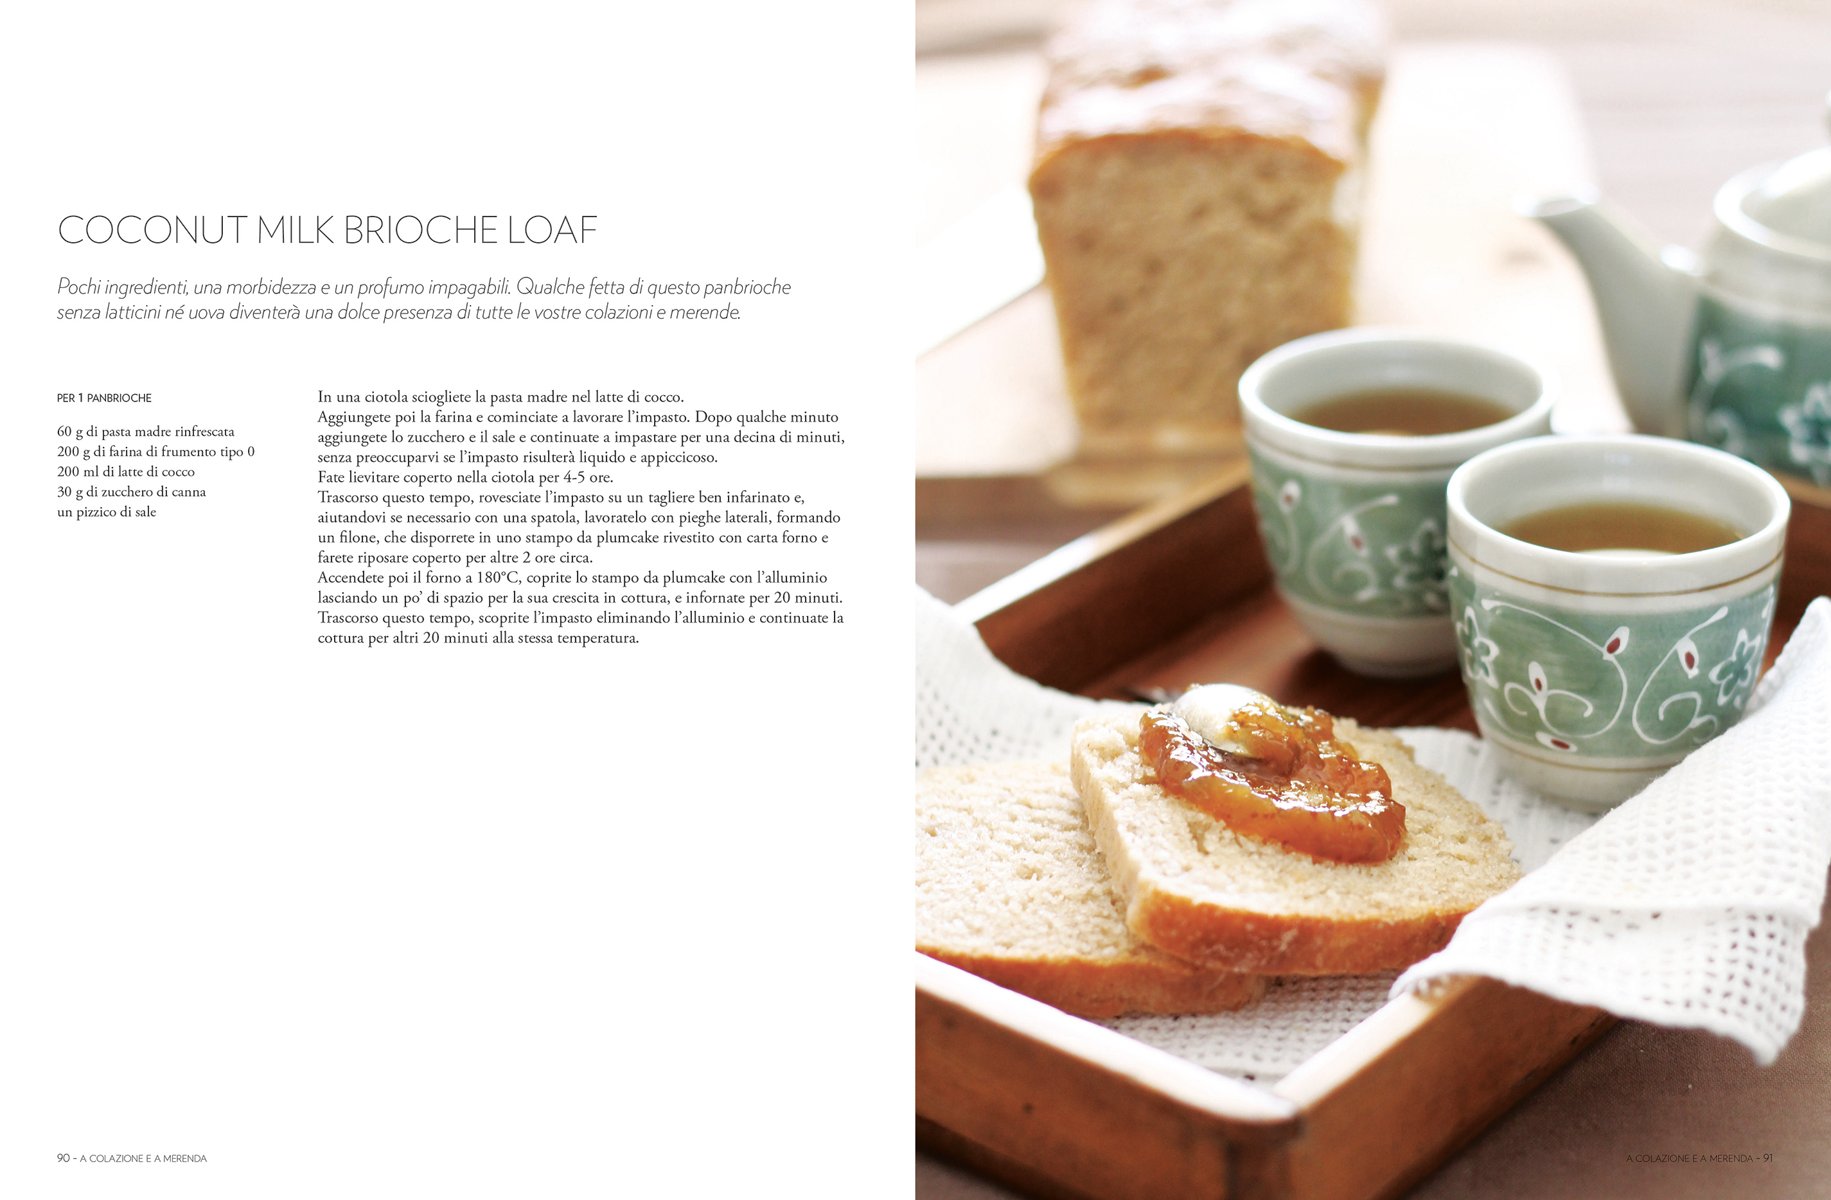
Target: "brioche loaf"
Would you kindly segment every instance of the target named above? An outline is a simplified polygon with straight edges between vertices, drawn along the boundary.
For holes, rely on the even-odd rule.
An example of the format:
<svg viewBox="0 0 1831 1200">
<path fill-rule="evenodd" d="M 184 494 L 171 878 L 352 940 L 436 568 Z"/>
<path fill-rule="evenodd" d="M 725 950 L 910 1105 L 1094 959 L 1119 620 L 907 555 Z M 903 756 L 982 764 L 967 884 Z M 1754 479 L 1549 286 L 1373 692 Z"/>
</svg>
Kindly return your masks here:
<svg viewBox="0 0 1831 1200">
<path fill-rule="evenodd" d="M 1053 763 L 1016 763 L 935 769 L 921 774 L 916 782 L 916 949 L 1077 1015 L 1099 1017 L 1133 1013 L 1193 1013 L 1234 1010 L 1261 996 L 1264 978 L 1192 966 L 1141 944 L 1131 934 L 1063 765 Z"/>
<path fill-rule="evenodd" d="M 1159 787 L 1138 752 L 1138 717 L 1122 715 L 1084 719 L 1074 730 L 1071 760 L 1073 781 L 1117 890 L 1124 899 L 1127 927 L 1140 939 L 1180 958 L 1235 970 L 1297 974 L 1347 974 L 1401 968 L 1442 947 L 1466 913 L 1519 878 L 1506 833 L 1438 776 L 1418 765 L 1398 737 L 1339 719 L 1335 732 L 1364 758 L 1382 764 L 1406 813 L 1404 837 L 1396 854 L 1385 862 L 1352 864 L 1321 861 L 1268 840 L 1243 836 Z"/>
<path fill-rule="evenodd" d="M 1237 428 L 1236 381 L 1252 360 L 1286 340 L 1348 323 L 1364 141 L 1382 80 L 1379 14 L 1362 0 L 1098 0 L 1052 42 L 1050 78 L 1041 105 L 1030 189 L 1056 311 L 1068 383 L 1089 453 L 1226 445 Z"/>
</svg>

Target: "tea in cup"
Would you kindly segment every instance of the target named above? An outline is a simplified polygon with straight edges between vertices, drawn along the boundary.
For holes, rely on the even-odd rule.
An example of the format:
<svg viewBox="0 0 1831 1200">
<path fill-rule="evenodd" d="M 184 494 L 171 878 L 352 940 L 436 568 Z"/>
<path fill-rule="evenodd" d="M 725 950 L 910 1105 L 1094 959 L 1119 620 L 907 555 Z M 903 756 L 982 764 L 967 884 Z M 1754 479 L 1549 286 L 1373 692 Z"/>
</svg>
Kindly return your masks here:
<svg viewBox="0 0 1831 1200">
<path fill-rule="evenodd" d="M 1463 677 L 1479 728 L 1512 776 L 1574 807 L 1598 810 L 1616 805 L 1740 718 L 1764 660 L 1773 615 L 1790 504 L 1784 488 L 1766 471 L 1718 450 L 1658 437 L 1539 437 L 1490 450 L 1468 461 L 1449 481 L 1449 591 Z"/>
<path fill-rule="evenodd" d="M 1420 675 L 1453 668 L 1458 654 L 1445 585 L 1446 483 L 1457 466 L 1493 446 L 1548 432 L 1554 398 L 1543 372 L 1513 355 L 1472 343 L 1401 331 L 1355 329 L 1314 335 L 1284 345 L 1259 359 L 1240 379 L 1242 410 L 1260 532 L 1279 593 L 1313 639 L 1351 669 L 1379 677 Z"/>
</svg>

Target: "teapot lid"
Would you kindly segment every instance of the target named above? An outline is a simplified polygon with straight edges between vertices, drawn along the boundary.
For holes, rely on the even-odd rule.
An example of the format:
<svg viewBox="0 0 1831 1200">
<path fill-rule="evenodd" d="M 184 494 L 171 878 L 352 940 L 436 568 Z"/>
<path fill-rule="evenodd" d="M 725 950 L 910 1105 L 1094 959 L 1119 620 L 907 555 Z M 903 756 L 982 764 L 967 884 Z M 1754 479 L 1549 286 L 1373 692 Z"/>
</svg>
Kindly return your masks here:
<svg viewBox="0 0 1831 1200">
<path fill-rule="evenodd" d="M 1810 151 L 1780 163 L 1756 168 L 1732 179 L 1717 195 L 1716 208 L 1719 222 L 1738 237 L 1768 250 L 1831 263 L 1831 147 Z M 1831 93 L 1826 96 L 1826 120 L 1831 125 Z"/>
<path fill-rule="evenodd" d="M 1772 250 L 1831 261 L 1831 148 L 1820 148 L 1775 165 L 1763 167 L 1739 177 L 1724 189 L 1718 200 L 1718 215 L 1722 223 L 1740 236 Z"/>
</svg>

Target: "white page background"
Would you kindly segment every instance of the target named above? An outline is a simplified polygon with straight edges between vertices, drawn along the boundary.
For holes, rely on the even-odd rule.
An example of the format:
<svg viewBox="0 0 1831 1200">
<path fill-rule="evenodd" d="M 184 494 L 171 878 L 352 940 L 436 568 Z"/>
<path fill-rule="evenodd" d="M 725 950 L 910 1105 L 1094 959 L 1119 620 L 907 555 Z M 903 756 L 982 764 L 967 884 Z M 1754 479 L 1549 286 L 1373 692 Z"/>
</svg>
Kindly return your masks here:
<svg viewBox="0 0 1831 1200">
<path fill-rule="evenodd" d="M 907 1188 L 910 1067 L 902 809 L 882 793 L 906 775 L 909 712 L 909 374 L 896 297 L 907 223 L 901 174 L 910 86 L 908 10 L 891 4 L 706 5 L 81 9 L 8 16 L 4 321 L 8 777 L 0 851 L 0 1196 L 305 1196 L 872 1195 Z M 748 566 L 826 570 L 848 595 L 844 627 L 675 629 L 639 647 L 316 646 L 315 391 L 397 387 L 672 389 L 731 409 L 815 402 L 843 412 L 847 452 L 798 458 L 795 487 L 846 513 L 841 554 L 773 548 Z M 52 320 L 58 275 L 367 278 L 540 273 L 792 278 L 793 303 L 754 303 L 735 326 L 87 325 Z M 75 525 L 54 519 L 54 426 L 104 416 L 53 403 L 57 391 L 146 389 L 161 422 L 233 425 L 257 458 L 211 468 L 210 497 L 147 520 Z M 597 213 L 599 232 L 583 247 L 63 247 L 54 226 L 64 213 L 525 213 Z M 57 1153 L 207 1153 L 205 1165 L 58 1165 Z M 642 566 L 703 566 L 706 547 L 646 555 Z"/>
</svg>

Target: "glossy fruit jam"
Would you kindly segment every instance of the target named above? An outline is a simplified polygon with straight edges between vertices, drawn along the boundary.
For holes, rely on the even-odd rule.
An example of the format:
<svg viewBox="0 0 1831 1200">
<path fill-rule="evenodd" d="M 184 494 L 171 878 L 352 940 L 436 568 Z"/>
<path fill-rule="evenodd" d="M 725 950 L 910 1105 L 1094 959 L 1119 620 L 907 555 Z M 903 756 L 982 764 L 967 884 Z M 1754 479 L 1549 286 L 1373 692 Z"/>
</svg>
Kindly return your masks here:
<svg viewBox="0 0 1831 1200">
<path fill-rule="evenodd" d="M 1378 862 L 1391 858 L 1403 840 L 1405 808 L 1392 798 L 1390 778 L 1380 765 L 1361 760 L 1352 746 L 1335 739 L 1332 717 L 1316 709 L 1294 709 L 1260 701 L 1236 710 L 1226 729 L 1228 748 L 1214 745 L 1169 711 L 1151 710 L 1142 719 L 1140 751 L 1163 788 L 1242 834 L 1277 841 L 1318 858 L 1347 862 Z"/>
</svg>

